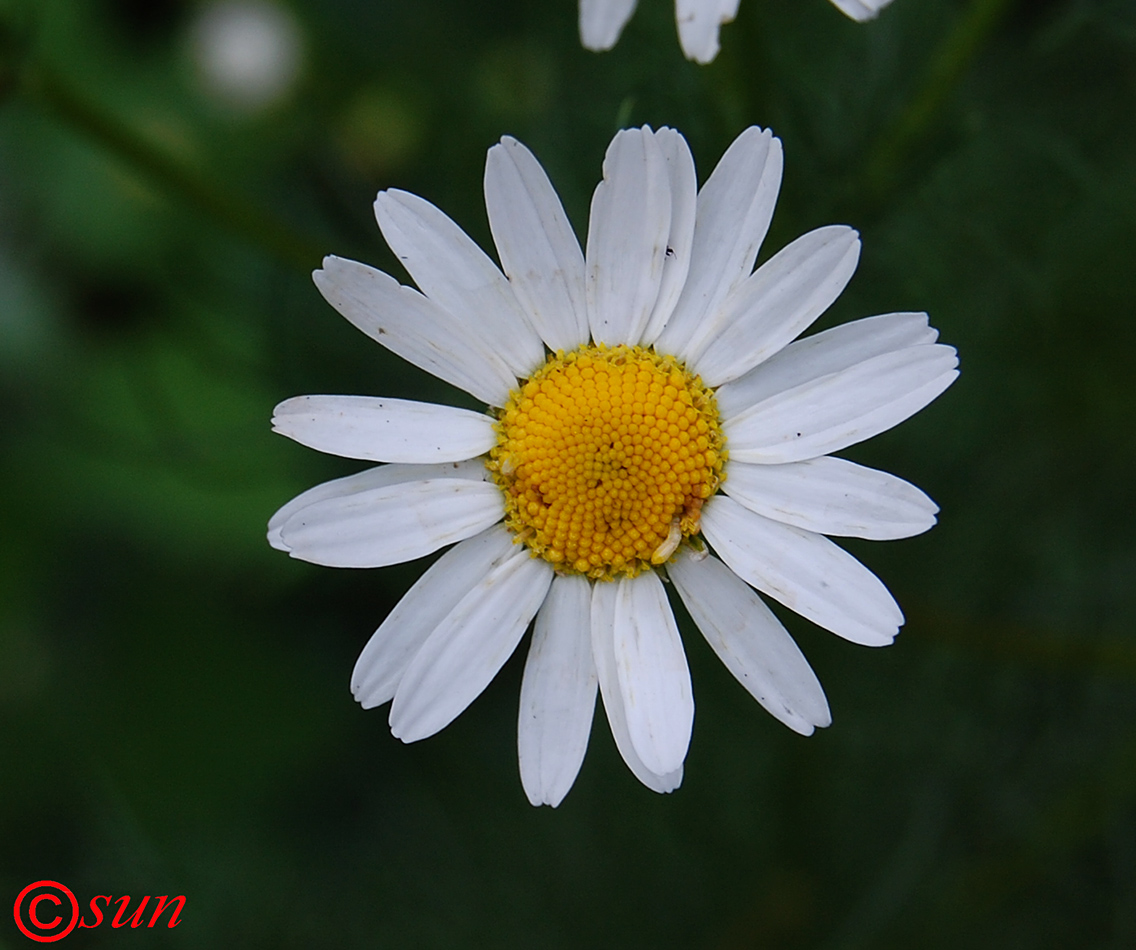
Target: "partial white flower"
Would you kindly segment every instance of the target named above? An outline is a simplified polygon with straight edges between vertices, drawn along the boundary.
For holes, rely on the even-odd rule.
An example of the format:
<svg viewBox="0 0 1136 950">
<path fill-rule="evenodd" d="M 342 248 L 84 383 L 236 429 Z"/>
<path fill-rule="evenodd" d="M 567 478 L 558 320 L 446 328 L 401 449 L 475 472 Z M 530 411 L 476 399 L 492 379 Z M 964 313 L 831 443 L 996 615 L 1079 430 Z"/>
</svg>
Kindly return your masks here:
<svg viewBox="0 0 1136 950">
<path fill-rule="evenodd" d="M 383 234 L 422 292 L 365 265 L 329 256 L 313 277 L 324 297 L 356 326 L 397 354 L 486 403 L 486 413 L 388 398 L 317 395 L 287 399 L 275 409 L 274 429 L 317 450 L 383 464 L 310 489 L 280 509 L 269 523 L 269 542 L 296 557 L 328 566 L 375 567 L 417 558 L 450 545 L 379 626 L 356 663 L 350 688 L 364 708 L 391 702 L 391 731 L 408 743 L 442 730 L 482 692 L 536 619 L 521 690 L 518 742 L 521 781 L 531 802 L 558 805 L 573 784 L 585 753 L 598 692 L 621 756 L 643 784 L 662 793 L 678 787 L 693 725 L 694 698 L 683 646 L 662 580 L 665 573 L 711 647 L 735 677 L 774 716 L 803 736 L 831 722 L 827 700 L 808 663 L 758 591 L 853 643 L 890 644 L 904 617 L 879 579 L 827 536 L 897 540 L 934 525 L 937 506 L 914 485 L 831 455 L 897 424 L 933 400 L 957 377 L 957 358 L 920 312 L 869 317 L 799 338 L 841 293 L 859 261 L 860 237 L 848 226 L 818 227 L 753 269 L 780 188 L 782 145 L 768 130 L 746 129 L 699 190 L 687 142 L 673 129 L 618 132 L 608 149 L 583 250 L 543 169 L 525 146 L 508 137 L 488 151 L 485 203 L 501 269 L 450 219 L 423 199 L 395 190 L 379 193 L 374 209 Z"/>
<path fill-rule="evenodd" d="M 675 0 L 677 24 L 681 46 L 686 57 L 701 64 L 712 62 L 719 50 L 719 30 L 721 25 L 732 21 L 737 13 L 739 0 Z M 579 28 L 583 47 L 595 51 L 606 51 L 616 44 L 624 27 L 634 12 L 637 0 L 579 0 Z M 834 5 L 851 18 L 862 22 L 873 18 L 892 0 L 830 0 Z"/>
</svg>

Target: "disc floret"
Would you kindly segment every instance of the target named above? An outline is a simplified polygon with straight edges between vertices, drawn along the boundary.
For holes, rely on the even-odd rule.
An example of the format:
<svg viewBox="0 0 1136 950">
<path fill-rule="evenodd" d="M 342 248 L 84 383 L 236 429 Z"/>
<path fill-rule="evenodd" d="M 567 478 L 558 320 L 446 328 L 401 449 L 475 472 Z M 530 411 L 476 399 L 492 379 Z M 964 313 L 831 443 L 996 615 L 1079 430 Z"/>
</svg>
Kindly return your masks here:
<svg viewBox="0 0 1136 950">
<path fill-rule="evenodd" d="M 684 540 L 699 532 L 701 507 L 723 481 L 724 442 L 714 394 L 676 360 L 638 346 L 596 344 L 550 355 L 543 366 L 511 394 L 497 419 L 498 440 L 486 464 L 505 496 L 505 523 L 523 543 L 562 572 L 583 574 L 594 580 L 609 580 L 622 575 L 634 576 L 650 566 L 664 563 Z"/>
</svg>

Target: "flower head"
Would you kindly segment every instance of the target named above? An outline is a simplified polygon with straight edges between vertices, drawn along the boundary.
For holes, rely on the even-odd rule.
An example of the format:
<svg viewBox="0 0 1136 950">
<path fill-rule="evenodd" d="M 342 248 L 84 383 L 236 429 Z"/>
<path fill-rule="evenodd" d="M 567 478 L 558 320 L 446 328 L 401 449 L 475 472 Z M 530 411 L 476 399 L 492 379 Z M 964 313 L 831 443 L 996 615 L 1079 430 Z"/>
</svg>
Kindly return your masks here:
<svg viewBox="0 0 1136 950">
<path fill-rule="evenodd" d="M 295 21 L 285 8 L 267 0 L 217 0 L 200 8 L 193 29 L 193 50 L 199 78 L 206 91 L 223 103 L 242 111 L 255 112 L 271 107 L 285 98 L 301 72 L 303 56 L 301 33 Z"/>
<path fill-rule="evenodd" d="M 710 63 L 719 51 L 718 33 L 721 25 L 732 21 L 737 13 L 740 0 L 675 0 L 677 24 L 681 46 L 686 57 L 701 64 Z M 612 48 L 617 42 L 624 27 L 634 12 L 638 0 L 579 0 L 579 28 L 583 47 L 595 51 L 604 51 Z M 864 21 L 874 18 L 891 0 L 830 0 L 834 5 L 852 19 Z"/>
<path fill-rule="evenodd" d="M 329 256 L 313 278 L 326 299 L 350 321 L 393 352 L 488 404 L 487 413 L 389 398 L 306 395 L 276 407 L 274 429 L 318 450 L 384 464 L 310 489 L 280 509 L 269 523 L 269 541 L 292 556 L 328 566 L 375 567 L 411 560 L 453 544 L 419 579 L 372 636 L 356 664 L 351 689 L 364 708 L 391 702 L 390 728 L 407 743 L 443 729 L 483 691 L 536 618 L 522 684 L 518 736 L 522 782 L 531 802 L 557 805 L 573 782 L 584 757 L 598 689 L 620 753 L 640 781 L 658 792 L 678 787 L 695 709 L 685 653 L 662 580 L 668 577 L 703 635 L 739 682 L 774 716 L 802 735 L 831 722 L 827 702 L 812 669 L 758 591 L 842 637 L 868 646 L 890 644 L 904 618 L 880 580 L 824 535 L 893 539 L 921 533 L 935 522 L 936 505 L 908 482 L 830 455 L 893 426 L 929 403 L 957 377 L 957 358 L 920 312 L 871 316 L 796 340 L 838 296 L 856 268 L 861 243 L 852 228 L 830 225 L 805 234 L 752 270 L 781 185 L 782 145 L 767 131 L 750 127 L 736 139 L 700 190 L 688 144 L 675 130 L 641 128 L 616 134 L 592 201 L 586 249 L 580 247 L 552 185 L 531 152 L 509 137 L 489 150 L 485 178 L 487 211 L 502 270 L 435 206 L 403 191 L 380 192 L 374 207 L 382 233 L 421 291 L 365 265 Z"/>
</svg>

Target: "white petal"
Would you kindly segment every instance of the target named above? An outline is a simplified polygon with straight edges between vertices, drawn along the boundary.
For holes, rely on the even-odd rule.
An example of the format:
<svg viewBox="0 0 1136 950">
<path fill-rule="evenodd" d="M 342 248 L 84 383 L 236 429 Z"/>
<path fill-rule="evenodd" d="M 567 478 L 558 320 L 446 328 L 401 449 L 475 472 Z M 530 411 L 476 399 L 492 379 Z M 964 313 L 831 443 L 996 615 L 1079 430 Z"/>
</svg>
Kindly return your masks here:
<svg viewBox="0 0 1136 950">
<path fill-rule="evenodd" d="M 412 660 L 399 683 L 390 712 L 391 733 L 408 743 L 429 737 L 447 726 L 483 691 L 515 649 L 529 623 L 544 599 L 554 574 L 548 562 L 531 556 L 525 548 L 520 547 L 496 566 L 442 619 Z"/>
<path fill-rule="evenodd" d="M 475 534 L 502 519 L 504 513 L 503 496 L 495 484 L 460 478 L 430 478 L 403 482 L 313 502 L 290 516 L 280 527 L 282 541 L 293 557 L 330 567 L 377 567 L 408 561 Z"/>
<path fill-rule="evenodd" d="M 317 450 L 349 458 L 384 462 L 429 463 L 466 460 L 487 452 L 496 442 L 492 418 L 484 414 L 453 407 L 397 399 L 354 396 L 315 396 L 294 397 L 277 404 L 272 420 L 273 430 Z"/>
<path fill-rule="evenodd" d="M 485 481 L 490 478 L 481 459 L 463 462 L 428 465 L 410 465 L 398 464 L 378 466 L 352 475 L 322 483 L 300 494 L 279 509 L 269 520 L 267 538 L 272 547 L 284 551 L 290 551 L 281 534 L 282 526 L 296 513 L 309 506 L 329 499 L 342 498 L 370 490 L 407 482 L 446 477 Z"/>
<path fill-rule="evenodd" d="M 660 579 L 654 571 L 647 571 L 634 578 L 622 578 L 617 582 L 618 592 L 614 628 L 614 649 L 616 670 L 630 739 L 644 766 L 657 775 L 669 774 L 681 768 L 689 746 L 694 714 L 693 694 L 685 654 L 674 617 Z"/>
<path fill-rule="evenodd" d="M 732 460 L 770 464 L 797 461 L 831 453 L 890 429 L 931 402 L 957 378 L 957 355 L 952 347 L 932 343 L 885 354 L 805 383 L 772 397 L 722 422 Z"/>
<path fill-rule="evenodd" d="M 457 544 L 435 561 L 402 598 L 370 638 L 356 662 L 351 679 L 351 693 L 364 708 L 373 708 L 392 699 L 404 672 L 426 639 L 463 597 L 480 584 L 492 569 L 516 551 L 511 534 L 501 525 L 496 525 Z"/>
<path fill-rule="evenodd" d="M 797 341 L 738 379 L 719 387 L 716 396 L 722 418 L 729 418 L 772 396 L 819 377 L 842 370 L 873 357 L 913 346 L 932 343 L 939 337 L 937 331 L 930 327 L 926 313 L 893 313 L 865 318 L 840 325 Z"/>
<path fill-rule="evenodd" d="M 323 260 L 323 269 L 313 273 L 313 280 L 326 300 L 355 326 L 402 358 L 471 394 L 490 405 L 503 406 L 509 392 L 516 384 L 517 378 L 488 344 L 488 340 L 472 322 L 456 317 L 412 288 L 403 286 L 387 274 L 357 262 L 330 256 Z"/>
<path fill-rule="evenodd" d="M 736 16 L 739 0 L 676 0 L 676 16 L 681 46 L 687 58 L 702 64 L 712 62 L 719 50 L 718 34 L 720 25 L 732 21 Z"/>
<path fill-rule="evenodd" d="M 637 0 L 580 0 L 579 9 L 579 26 L 582 45 L 592 51 L 604 51 L 614 47 L 626 23 L 634 11 Z"/>
<path fill-rule="evenodd" d="M 508 135 L 488 151 L 485 176 L 485 197 L 490 226 L 504 271 L 515 294 L 539 334 L 551 351 L 572 349 L 588 341 L 589 332 L 584 289 L 584 256 L 560 201 L 543 168 L 527 148 Z"/>
<path fill-rule="evenodd" d="M 671 202 L 671 221 L 659 293 L 647 326 L 641 338 L 642 345 L 648 345 L 655 340 L 669 319 L 688 275 L 697 205 L 697 182 L 694 161 L 683 135 L 670 128 L 662 128 L 655 133 L 655 139 L 665 159 L 670 184 Z"/>
<path fill-rule="evenodd" d="M 727 668 L 759 703 L 776 718 L 803 736 L 812 734 L 815 726 L 825 727 L 831 723 L 831 716 L 822 687 L 801 651 L 786 630 L 755 592 L 717 558 L 698 555 L 685 546 L 668 566 L 668 573 L 696 625 Z"/>
<path fill-rule="evenodd" d="M 644 128 L 618 131 L 608 148 L 603 165 L 603 179 L 593 194 L 586 251 L 586 291 L 591 335 L 595 341 L 613 345 L 638 342 L 646 328 L 659 293 L 671 220 L 670 180 L 666 160 L 650 129 Z"/>
<path fill-rule="evenodd" d="M 523 786 L 531 803 L 558 806 L 574 783 L 586 751 L 595 707 L 597 684 L 590 629 L 591 586 L 581 575 L 555 576 L 546 600 L 538 613 L 521 685 L 518 730 L 519 767 Z"/>
<path fill-rule="evenodd" d="M 593 651 L 600 691 L 613 737 L 623 759 L 639 781 L 654 791 L 662 793 L 673 791 L 682 781 L 682 765 L 673 772 L 660 776 L 647 768 L 640 758 L 630 737 L 622 692 L 616 665 L 615 644 L 615 633 L 617 602 L 619 598 L 618 582 L 601 582 L 592 584 L 591 623 Z"/>
<path fill-rule="evenodd" d="M 849 554 L 823 536 L 771 520 L 749 511 L 728 496 L 716 495 L 702 507 L 702 531 L 722 559 L 740 578 L 813 622 L 853 642 L 870 646 L 890 645 L 904 619 L 901 610 L 879 579 Z"/>
<path fill-rule="evenodd" d="M 528 377 L 544 360 L 544 350 L 538 335 L 529 322 L 504 276 L 492 261 L 460 227 L 430 202 L 408 192 L 392 189 L 378 193 L 374 206 L 376 219 L 388 244 L 425 294 L 442 307 L 462 320 L 470 322 L 481 337 L 491 345 L 516 377 Z"/>
<path fill-rule="evenodd" d="M 781 181 L 782 165 L 781 142 L 767 130 L 749 127 L 735 139 L 699 192 L 689 272 L 680 297 L 666 326 L 656 342 L 656 349 L 662 353 L 679 354 L 702 321 L 715 312 L 733 288 L 749 275 L 769 226 Z"/>
<path fill-rule="evenodd" d="M 895 476 L 841 459 L 826 456 L 805 461 L 778 465 L 758 465 L 730 460 L 723 490 L 747 508 L 766 517 L 821 534 L 887 540 L 909 537 L 927 531 L 936 521 L 937 504 L 915 486 Z"/>
<path fill-rule="evenodd" d="M 821 315 L 841 293 L 854 272 L 859 259 L 860 243 L 857 232 L 845 226 L 828 226 L 811 231 L 777 253 L 733 291 L 713 318 L 707 319 L 685 349 L 684 358 L 711 388 L 739 377 L 787 346 Z"/>
<path fill-rule="evenodd" d="M 830 0 L 834 5 L 852 19 L 863 22 L 876 17 L 881 9 L 889 4 L 892 0 Z"/>
</svg>

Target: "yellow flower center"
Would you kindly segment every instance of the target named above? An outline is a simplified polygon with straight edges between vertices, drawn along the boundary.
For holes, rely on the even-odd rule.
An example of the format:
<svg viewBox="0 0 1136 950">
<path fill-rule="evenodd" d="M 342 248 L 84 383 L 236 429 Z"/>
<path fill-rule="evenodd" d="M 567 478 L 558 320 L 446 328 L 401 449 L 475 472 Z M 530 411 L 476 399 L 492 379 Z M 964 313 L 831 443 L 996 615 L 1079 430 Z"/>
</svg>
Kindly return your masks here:
<svg viewBox="0 0 1136 950">
<path fill-rule="evenodd" d="M 716 491 L 723 477 L 724 445 L 714 394 L 676 360 L 636 346 L 587 345 L 568 353 L 554 353 L 533 376 L 510 394 L 497 422 L 498 442 L 486 463 L 506 499 L 506 524 L 531 550 L 561 570 L 607 581 L 619 575 L 634 575 L 669 558 L 683 539 L 698 532 L 702 502 Z"/>
</svg>

